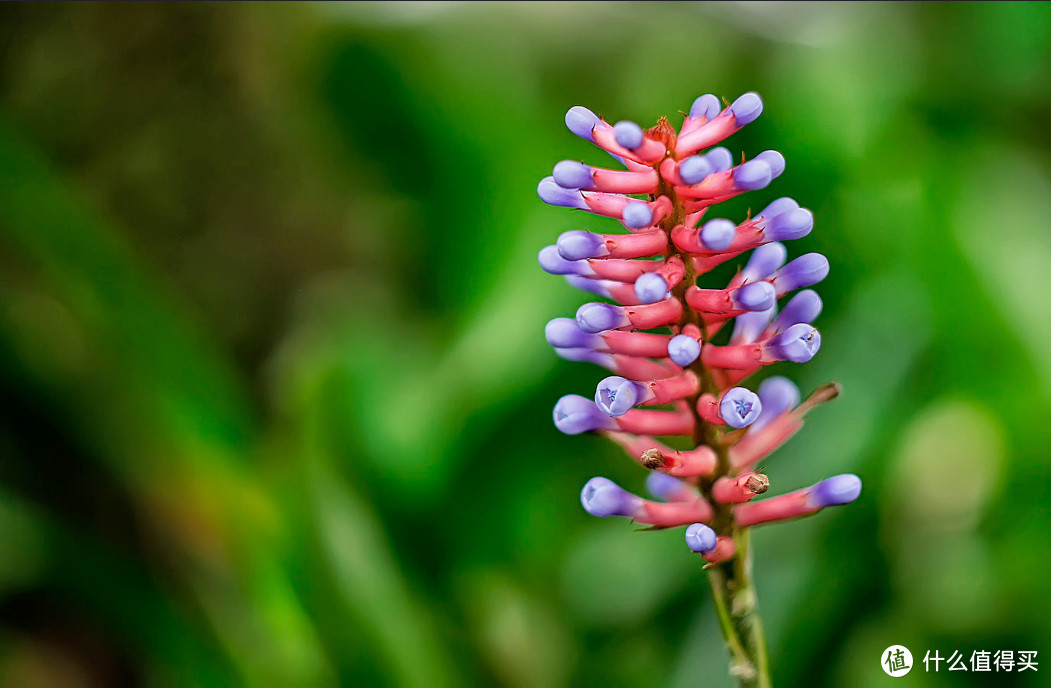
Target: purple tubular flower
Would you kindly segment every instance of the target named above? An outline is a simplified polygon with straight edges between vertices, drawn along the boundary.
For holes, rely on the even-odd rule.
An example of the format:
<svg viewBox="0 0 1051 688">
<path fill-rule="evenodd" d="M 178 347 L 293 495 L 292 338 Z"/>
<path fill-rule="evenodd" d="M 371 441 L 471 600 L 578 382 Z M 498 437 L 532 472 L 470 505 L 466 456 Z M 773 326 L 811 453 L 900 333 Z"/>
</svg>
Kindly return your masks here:
<svg viewBox="0 0 1051 688">
<path fill-rule="evenodd" d="M 624 312 L 615 306 L 603 303 L 592 302 L 581 305 L 576 314 L 576 320 L 581 330 L 585 332 L 597 334 L 597 333 L 627 326 L 630 322 Z"/>
<path fill-rule="evenodd" d="M 601 477 L 595 477 L 588 481 L 581 490 L 581 502 L 585 510 L 592 516 L 601 517 L 617 516 L 632 517 L 640 501 L 639 497 L 628 492 L 609 479 Z"/>
<path fill-rule="evenodd" d="M 617 143 L 627 149 L 634 150 L 641 146 L 644 140 L 644 134 L 641 128 L 636 123 L 629 121 L 622 121 L 614 125 L 614 136 Z"/>
<path fill-rule="evenodd" d="M 819 332 L 809 324 L 799 323 L 767 340 L 764 349 L 764 353 L 774 360 L 784 360 L 799 363 L 805 363 L 812 359 L 820 348 L 821 338 Z"/>
<path fill-rule="evenodd" d="M 705 156 L 701 155 L 695 155 L 688 158 L 681 163 L 678 168 L 678 174 L 682 181 L 690 185 L 699 183 L 715 170 Z"/>
<path fill-rule="evenodd" d="M 559 252 L 557 246 L 548 246 L 541 249 L 538 255 L 538 261 L 542 269 L 550 274 L 561 275 L 582 275 L 589 276 L 595 273 L 585 261 L 569 261 L 562 257 Z"/>
<path fill-rule="evenodd" d="M 809 253 L 795 259 L 776 272 L 772 280 L 777 292 L 781 294 L 818 283 L 828 275 L 829 265 L 827 258 L 817 253 Z"/>
<path fill-rule="evenodd" d="M 747 282 L 755 282 L 765 279 L 775 273 L 784 263 L 787 257 L 787 250 L 783 244 L 776 242 L 772 242 L 757 247 L 752 253 L 745 267 L 742 271 L 741 276 Z"/>
<path fill-rule="evenodd" d="M 758 396 L 748 389 L 741 387 L 735 387 L 723 394 L 719 407 L 719 414 L 728 425 L 734 428 L 743 428 L 753 423 L 759 416 L 762 410 L 762 404 Z"/>
<path fill-rule="evenodd" d="M 712 551 L 716 548 L 717 542 L 717 536 L 714 530 L 705 524 L 701 523 L 694 523 L 687 527 L 685 531 L 685 541 L 689 549 L 697 554 L 706 553 Z"/>
<path fill-rule="evenodd" d="M 773 178 L 773 171 L 766 161 L 757 158 L 746 162 L 735 168 L 733 172 L 733 178 L 736 186 L 743 190 L 758 190 L 766 187 Z"/>
<path fill-rule="evenodd" d="M 599 352 L 589 348 L 569 348 L 555 347 L 554 350 L 557 355 L 565 360 L 577 362 L 588 362 L 609 369 L 615 365 L 615 359 L 609 354 Z"/>
<path fill-rule="evenodd" d="M 700 355 L 700 344 L 695 338 L 682 334 L 672 337 L 669 341 L 668 346 L 668 352 L 669 356 L 673 362 L 682 367 L 690 366 Z"/>
<path fill-rule="evenodd" d="M 714 219 L 704 224 L 700 233 L 700 238 L 705 247 L 714 251 L 722 251 L 729 247 L 735 236 L 736 232 L 736 225 L 731 221 L 724 219 Z"/>
<path fill-rule="evenodd" d="M 623 211 L 623 221 L 629 228 L 638 229 L 650 225 L 653 220 L 653 213 L 650 207 L 646 203 L 639 201 L 627 203 Z"/>
<path fill-rule="evenodd" d="M 656 471 L 651 471 L 646 478 L 646 488 L 649 493 L 656 498 L 667 501 L 673 500 L 675 495 L 683 490 L 685 484 L 677 478 L 667 474 Z"/>
<path fill-rule="evenodd" d="M 592 233 L 581 230 L 570 230 L 560 235 L 556 243 L 557 251 L 564 259 L 572 261 L 604 257 L 609 252 L 602 238 Z"/>
<path fill-rule="evenodd" d="M 812 212 L 806 209 L 796 207 L 774 216 L 764 222 L 763 231 L 765 238 L 778 241 L 792 240 L 804 237 L 810 233 L 813 228 L 814 220 Z"/>
<path fill-rule="evenodd" d="M 660 275 L 653 273 L 644 273 L 637 278 L 635 282 L 635 293 L 640 302 L 645 304 L 658 302 L 665 298 L 668 292 L 668 284 Z"/>
<path fill-rule="evenodd" d="M 557 184 L 554 177 L 545 177 L 538 185 L 537 190 L 538 194 L 542 200 L 550 205 L 586 210 L 588 206 L 578 190 L 574 189 L 566 189 Z"/>
<path fill-rule="evenodd" d="M 763 105 L 761 98 L 754 92 L 748 92 L 739 97 L 732 103 L 728 109 L 734 116 L 738 126 L 743 126 L 752 122 L 762 113 Z"/>
<path fill-rule="evenodd" d="M 735 307 L 748 311 L 764 311 L 774 306 L 776 302 L 776 291 L 770 283 L 764 281 L 747 284 L 733 291 L 730 295 Z"/>
<path fill-rule="evenodd" d="M 619 376 L 610 376 L 602 380 L 597 386 L 595 396 L 595 403 L 602 412 L 609 416 L 618 417 L 624 414 L 642 401 L 647 390 L 643 385 Z"/>
<path fill-rule="evenodd" d="M 582 348 L 595 349 L 602 344 L 602 338 L 598 335 L 582 331 L 574 319 L 563 317 L 550 320 L 545 327 L 545 335 L 548 342 L 554 348 Z"/>
<path fill-rule="evenodd" d="M 794 200 L 787 197 L 783 197 L 772 202 L 761 211 L 756 217 L 762 217 L 767 222 L 771 219 L 777 216 L 790 211 L 799 207 L 798 203 Z"/>
<path fill-rule="evenodd" d="M 575 161 L 565 160 L 556 164 L 553 170 L 553 178 L 558 186 L 568 189 L 591 189 L 594 185 L 591 166 Z"/>
<path fill-rule="evenodd" d="M 592 131 L 596 125 L 600 122 L 600 118 L 588 109 L 582 106 L 575 106 L 570 108 L 565 117 L 565 122 L 568 129 L 573 133 L 580 137 L 588 140 L 594 142 Z"/>
<path fill-rule="evenodd" d="M 703 117 L 707 120 L 712 120 L 719 114 L 722 109 L 722 105 L 719 98 L 711 94 L 706 94 L 697 98 L 691 107 L 689 114 L 690 118 L 698 118 Z"/>
<path fill-rule="evenodd" d="M 775 332 L 780 332 L 794 325 L 801 323 L 811 323 L 820 313 L 823 305 L 819 296 L 815 291 L 809 289 L 799 292 L 794 296 L 772 322 Z"/>
<path fill-rule="evenodd" d="M 780 376 L 776 376 L 765 379 L 759 386 L 757 392 L 762 405 L 762 411 L 749 429 L 749 433 L 757 432 L 767 425 L 770 421 L 798 405 L 800 400 L 800 393 L 798 387 L 787 378 Z"/>
<path fill-rule="evenodd" d="M 603 429 L 617 429 L 616 422 L 597 407 L 593 401 L 578 395 L 571 394 L 562 397 L 556 404 L 553 411 L 553 417 L 556 427 L 565 434 L 576 434 Z"/>
<path fill-rule="evenodd" d="M 704 156 L 712 168 L 713 172 L 721 172 L 730 169 L 733 165 L 733 155 L 726 147 L 717 147 L 708 151 Z"/>
<path fill-rule="evenodd" d="M 860 494 L 862 487 L 861 479 L 855 474 L 841 474 L 826 479 L 811 487 L 808 492 L 807 505 L 812 508 L 822 508 L 848 504 L 856 500 Z"/>
<path fill-rule="evenodd" d="M 777 151 L 773 150 L 768 150 L 761 153 L 754 158 L 756 160 L 761 160 L 767 163 L 770 167 L 772 174 L 771 178 L 775 178 L 782 174 L 786 166 L 786 162 L 783 155 Z"/>
<path fill-rule="evenodd" d="M 763 331 L 768 326 L 776 311 L 775 307 L 760 311 L 750 311 L 736 317 L 731 341 L 738 344 L 755 342 Z"/>
</svg>

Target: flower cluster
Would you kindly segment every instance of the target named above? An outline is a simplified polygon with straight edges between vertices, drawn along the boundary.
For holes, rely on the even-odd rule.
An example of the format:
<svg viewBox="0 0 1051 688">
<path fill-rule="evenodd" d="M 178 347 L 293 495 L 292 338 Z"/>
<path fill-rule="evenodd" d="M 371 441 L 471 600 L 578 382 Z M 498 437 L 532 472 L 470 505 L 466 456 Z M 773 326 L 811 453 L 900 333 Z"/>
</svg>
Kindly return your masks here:
<svg viewBox="0 0 1051 688">
<path fill-rule="evenodd" d="M 825 385 L 801 403 L 799 389 L 785 377 L 767 377 L 754 392 L 740 383 L 765 366 L 781 361 L 805 363 L 817 353 L 822 339 L 811 323 L 820 313 L 822 301 L 809 287 L 824 279 L 830 269 L 826 257 L 812 252 L 786 263 L 787 251 L 781 242 L 806 236 L 813 228 L 813 214 L 789 198 L 779 198 L 742 222 L 706 217 L 710 206 L 745 192 L 763 189 L 786 168 L 783 155 L 770 149 L 736 165 L 730 150 L 715 145 L 757 118 L 764 108 L 758 94 L 747 93 L 725 108 L 713 94 L 697 98 L 678 133 L 663 119 L 649 131 L 628 120 L 611 125 L 584 107 L 574 107 L 565 115 L 568 129 L 612 155 L 625 169 L 604 169 L 569 160 L 558 163 L 537 189 L 543 201 L 620 221 L 626 232 L 602 234 L 574 228 L 540 251 L 539 263 L 546 272 L 564 276 L 570 284 L 605 299 L 580 306 L 575 318 L 555 318 L 546 327 L 547 340 L 563 358 L 595 364 L 613 373 L 599 382 L 593 396 L 564 395 L 554 407 L 554 423 L 563 433 L 602 432 L 650 471 L 646 487 L 655 500 L 644 499 L 599 476 L 587 482 L 580 496 L 585 509 L 594 516 L 623 516 L 654 527 L 686 526 L 686 544 L 712 564 L 732 559 L 737 550 L 735 536 L 742 528 L 811 514 L 829 506 L 850 503 L 862 488 L 858 476 L 840 474 L 798 491 L 752 502 L 770 486 L 757 463 L 797 431 L 811 407 L 836 395 L 838 386 Z M 747 259 L 725 286 L 698 286 L 697 278 L 749 251 Z M 778 301 L 796 291 L 778 310 Z"/>
</svg>

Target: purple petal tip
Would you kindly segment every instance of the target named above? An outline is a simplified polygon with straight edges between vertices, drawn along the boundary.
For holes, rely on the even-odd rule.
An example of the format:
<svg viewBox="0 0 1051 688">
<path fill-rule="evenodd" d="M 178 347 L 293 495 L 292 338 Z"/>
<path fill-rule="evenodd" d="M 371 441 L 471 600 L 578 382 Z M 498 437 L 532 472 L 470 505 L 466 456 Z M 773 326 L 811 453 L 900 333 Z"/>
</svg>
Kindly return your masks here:
<svg viewBox="0 0 1051 688">
<path fill-rule="evenodd" d="M 685 531 L 685 540 L 686 544 L 690 550 L 696 553 L 706 553 L 714 550 L 717 544 L 717 536 L 714 530 L 708 526 L 702 523 L 694 523 L 687 527 Z"/>
<path fill-rule="evenodd" d="M 624 223 L 630 228 L 637 229 L 645 227 L 649 225 L 653 222 L 653 213 L 649 206 L 645 203 L 640 201 L 635 201 L 625 205 L 622 215 Z"/>
<path fill-rule="evenodd" d="M 595 403 L 602 412 L 609 416 L 618 417 L 623 415 L 640 402 L 640 391 L 637 383 L 618 376 L 611 376 L 604 379 L 596 386 Z"/>
<path fill-rule="evenodd" d="M 786 210 L 764 222 L 764 235 L 769 239 L 777 241 L 794 240 L 808 235 L 813 229 L 814 220 L 812 211 L 797 207 Z"/>
<path fill-rule="evenodd" d="M 759 397 L 752 391 L 742 387 L 736 387 L 727 391 L 723 396 L 719 406 L 720 415 L 727 424 L 734 428 L 743 428 L 753 423 L 760 415 L 762 407 Z"/>
<path fill-rule="evenodd" d="M 628 324 L 626 317 L 620 309 L 609 304 L 591 302 L 581 305 L 576 314 L 576 321 L 584 332 L 596 334 L 600 332 L 619 328 Z"/>
<path fill-rule="evenodd" d="M 553 179 L 559 186 L 569 189 L 591 189 L 594 185 L 594 180 L 592 176 L 592 169 L 587 165 L 575 161 L 565 160 L 556 164 L 553 170 Z"/>
<path fill-rule="evenodd" d="M 726 147 L 717 147 L 708 151 L 704 157 L 708 161 L 712 168 L 713 172 L 721 172 L 730 169 L 733 165 L 733 155 Z"/>
<path fill-rule="evenodd" d="M 695 155 L 688 158 L 681 163 L 678 168 L 678 174 L 682 181 L 689 185 L 698 184 L 715 170 L 709 160 L 705 156 L 699 155 Z"/>
<path fill-rule="evenodd" d="M 851 474 L 842 474 L 825 479 L 810 488 L 807 501 L 811 507 L 822 508 L 848 504 L 856 500 L 860 494 L 862 487 L 861 479 L 857 475 Z"/>
<path fill-rule="evenodd" d="M 808 362 L 814 357 L 820 348 L 821 342 L 820 334 L 816 328 L 804 323 L 800 323 L 790 327 L 783 332 L 771 338 L 766 345 L 767 350 L 777 359 L 800 363 Z"/>
<path fill-rule="evenodd" d="M 550 345 L 557 348 L 596 348 L 602 341 L 600 336 L 582 331 L 574 319 L 563 317 L 550 320 L 545 327 L 545 336 Z"/>
<path fill-rule="evenodd" d="M 594 141 L 592 130 L 600 121 L 599 117 L 588 109 L 582 106 L 575 106 L 570 108 L 565 117 L 565 122 L 568 129 L 575 134 L 590 141 Z"/>
<path fill-rule="evenodd" d="M 744 94 L 738 98 L 730 105 L 729 110 L 734 116 L 738 126 L 743 126 L 752 122 L 762 113 L 763 107 L 762 101 L 758 94 L 754 92 L 750 92 Z"/>
<path fill-rule="evenodd" d="M 764 188 L 769 184 L 773 177 L 772 169 L 766 161 L 758 159 L 752 159 L 735 168 L 733 174 L 733 178 L 737 187 L 743 190 L 756 190 Z"/>
<path fill-rule="evenodd" d="M 587 206 L 579 191 L 575 189 L 567 189 L 557 184 L 553 177 L 546 177 L 539 182 L 537 189 L 538 194 L 542 200 L 550 205 L 580 209 L 587 209 Z"/>
<path fill-rule="evenodd" d="M 773 286 L 768 282 L 753 282 L 739 288 L 732 293 L 737 306 L 743 310 L 754 311 L 763 311 L 772 307 L 776 302 L 776 292 Z"/>
<path fill-rule="evenodd" d="M 644 139 L 644 135 L 642 129 L 636 123 L 629 121 L 620 121 L 614 127 L 614 137 L 618 144 L 629 150 L 634 150 L 641 146 Z"/>
<path fill-rule="evenodd" d="M 610 480 L 602 477 L 596 477 L 588 481 L 581 490 L 581 503 L 585 510 L 593 516 L 599 517 L 620 516 L 631 516 L 634 496 L 627 492 Z"/>
<path fill-rule="evenodd" d="M 566 434 L 577 434 L 602 429 L 611 429 L 615 426 L 615 422 L 600 411 L 593 401 L 578 395 L 565 395 L 557 402 L 553 410 L 553 418 L 557 429 Z"/>
<path fill-rule="evenodd" d="M 701 229 L 700 238 L 705 247 L 714 251 L 722 251 L 729 247 L 735 237 L 736 231 L 736 225 L 729 220 L 723 219 L 713 219 L 705 224 Z"/>
<path fill-rule="evenodd" d="M 682 367 L 690 366 L 700 355 L 700 345 L 698 341 L 692 337 L 684 334 L 680 334 L 673 337 L 669 340 L 668 349 L 669 356 L 673 362 Z"/>
<path fill-rule="evenodd" d="M 702 117 L 709 121 L 715 118 L 722 109 L 722 104 L 717 96 L 710 94 L 706 94 L 697 98 L 694 102 L 688 115 L 692 118 L 698 118 Z"/>
<path fill-rule="evenodd" d="M 657 471 L 651 471 L 646 479 L 646 488 L 649 494 L 658 499 L 665 500 L 670 500 L 679 492 L 684 488 L 683 482 L 673 476 Z"/>
<path fill-rule="evenodd" d="M 668 287 L 667 283 L 660 275 L 653 273 L 645 273 L 635 280 L 635 293 L 640 302 L 646 304 L 651 303 L 655 303 L 664 299 L 668 292 Z"/>
<path fill-rule="evenodd" d="M 608 253 L 604 242 L 601 237 L 583 230 L 570 230 L 560 235 L 556 243 L 559 254 L 564 258 L 572 261 L 603 257 Z"/>
</svg>

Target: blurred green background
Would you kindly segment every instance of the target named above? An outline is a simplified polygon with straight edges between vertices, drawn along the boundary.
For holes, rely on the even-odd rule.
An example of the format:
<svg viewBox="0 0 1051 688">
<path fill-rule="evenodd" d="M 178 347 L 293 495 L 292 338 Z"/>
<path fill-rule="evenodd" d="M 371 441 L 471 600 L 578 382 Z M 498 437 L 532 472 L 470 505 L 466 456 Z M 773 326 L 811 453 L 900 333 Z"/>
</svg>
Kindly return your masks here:
<svg viewBox="0 0 1051 688">
<path fill-rule="evenodd" d="M 1051 9 L 1045 4 L 621 3 L 445 4 L 7 4 L 0 8 L 0 686 L 331 686 L 727 686 L 726 660 L 699 560 L 684 549 L 681 531 L 637 532 L 628 522 L 589 519 L 578 504 L 579 486 L 598 473 L 638 489 L 644 472 L 601 439 L 558 435 L 549 410 L 561 394 L 592 390 L 602 370 L 559 361 L 544 343 L 543 325 L 586 299 L 536 267 L 536 251 L 570 227 L 615 227 L 541 204 L 534 186 L 562 158 L 599 162 L 603 156 L 563 129 L 562 114 L 573 104 L 646 124 L 688 108 L 698 94 L 762 93 L 766 114 L 728 142 L 734 152 L 783 151 L 789 167 L 774 185 L 720 209 L 731 219 L 784 194 L 815 210 L 816 230 L 789 251 L 826 253 L 833 271 L 821 287 L 823 352 L 807 367 L 778 366 L 807 390 L 835 378 L 846 390 L 766 465 L 776 493 L 851 470 L 867 485 L 856 505 L 755 534 L 756 576 L 777 686 L 885 686 L 879 655 L 891 643 L 909 646 L 917 663 L 908 686 L 1047 686 L 1042 674 L 922 673 L 924 651 L 1051 650 L 1048 483 L 1051 466 Z"/>
</svg>

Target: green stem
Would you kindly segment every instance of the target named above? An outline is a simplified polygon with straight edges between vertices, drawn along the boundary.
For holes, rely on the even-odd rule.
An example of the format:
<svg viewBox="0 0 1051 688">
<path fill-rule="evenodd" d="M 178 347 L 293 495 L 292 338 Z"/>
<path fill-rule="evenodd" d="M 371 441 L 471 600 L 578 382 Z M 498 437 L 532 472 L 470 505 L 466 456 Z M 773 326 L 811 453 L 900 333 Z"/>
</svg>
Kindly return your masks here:
<svg viewBox="0 0 1051 688">
<path fill-rule="evenodd" d="M 757 608 L 757 599 L 751 576 L 751 554 L 749 546 L 747 529 L 736 530 L 734 537 L 737 547 L 736 555 L 729 561 L 708 569 L 717 615 L 730 655 L 730 674 L 738 681 L 740 688 L 770 688 L 771 684 L 764 633 Z"/>
</svg>

